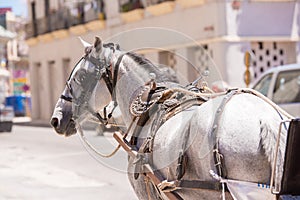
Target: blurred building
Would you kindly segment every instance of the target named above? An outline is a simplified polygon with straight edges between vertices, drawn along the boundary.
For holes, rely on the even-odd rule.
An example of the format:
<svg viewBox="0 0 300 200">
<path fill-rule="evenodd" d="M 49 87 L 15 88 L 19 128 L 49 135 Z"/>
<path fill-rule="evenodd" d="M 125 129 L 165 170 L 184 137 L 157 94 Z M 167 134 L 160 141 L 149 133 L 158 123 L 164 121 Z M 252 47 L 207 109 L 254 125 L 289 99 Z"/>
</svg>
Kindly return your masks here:
<svg viewBox="0 0 300 200">
<path fill-rule="evenodd" d="M 26 34 L 25 29 L 26 19 L 21 16 L 17 16 L 13 13 L 11 8 L 0 8 L 0 23 L 6 30 L 10 32 L 13 36 L 6 42 L 4 52 L 5 50 L 6 68 L 9 70 L 10 74 L 9 94 L 7 96 L 7 99 L 9 95 L 9 105 L 17 105 L 11 102 L 17 102 L 16 98 L 17 99 L 24 99 L 24 101 L 19 100 L 19 107 L 22 108 L 22 112 L 20 112 L 15 108 L 15 115 L 30 115 L 30 80 L 29 76 L 28 53 L 28 46 L 25 40 L 26 38 Z"/>
<path fill-rule="evenodd" d="M 32 115 L 33 119 L 49 120 L 51 114 L 69 73 L 83 53 L 83 49 L 78 39 L 78 35 L 87 41 L 93 42 L 94 36 L 98 35 L 105 39 L 117 34 L 136 28 L 149 27 L 159 27 L 184 33 L 195 41 L 169 37 L 167 41 L 163 36 L 153 38 L 152 32 L 141 34 L 128 34 L 119 40 L 121 47 L 128 50 L 147 46 L 149 41 L 156 44 L 155 49 L 140 52 L 155 62 L 165 64 L 175 69 L 190 81 L 194 80 L 197 75 L 182 58 L 186 58 L 195 65 L 203 70 L 208 69 L 211 64 L 209 60 L 210 56 L 218 68 L 223 80 L 232 86 L 244 86 L 244 74 L 245 70 L 244 55 L 246 51 L 251 51 L 253 56 L 251 64 L 253 79 L 257 78 L 260 74 L 269 68 L 282 64 L 300 62 L 299 42 L 300 24 L 300 1 L 282 0 L 177 0 L 173 1 L 153 0 L 84 0 L 80 1 L 64 0 L 46 0 L 40 1 L 28 0 L 28 11 L 31 20 L 26 26 L 27 42 L 30 46 L 29 58 L 30 64 L 33 111 Z"/>
<path fill-rule="evenodd" d="M 1 87 L 0 91 L 1 95 L 1 100 L 0 104 L 5 102 L 4 101 L 6 96 L 10 95 L 13 89 L 10 80 L 10 75 L 11 75 L 8 70 L 9 70 L 9 61 L 7 51 L 7 47 L 9 42 L 15 38 L 16 34 L 6 29 L 9 25 L 7 22 L 6 13 L 11 11 L 11 8 L 0 8 L 0 65 L 1 83 L 0 87 Z"/>
<path fill-rule="evenodd" d="M 9 88 L 10 82 L 10 78 L 9 80 L 10 74 L 8 70 L 6 48 L 8 41 L 14 38 L 15 36 L 16 35 L 9 31 L 8 31 L 2 26 L 0 24 L 0 106 L 5 103 L 5 98 L 9 95 L 10 91 L 10 86 Z"/>
<path fill-rule="evenodd" d="M 30 95 L 29 89 L 30 81 L 29 75 L 28 54 L 28 46 L 26 42 L 26 33 L 25 31 L 26 19 L 20 16 L 16 16 L 13 12 L 6 12 L 6 19 L 7 29 L 12 32 L 15 33 L 15 37 L 7 43 L 7 57 L 8 61 L 9 69 L 12 75 L 13 89 L 13 95 Z"/>
</svg>

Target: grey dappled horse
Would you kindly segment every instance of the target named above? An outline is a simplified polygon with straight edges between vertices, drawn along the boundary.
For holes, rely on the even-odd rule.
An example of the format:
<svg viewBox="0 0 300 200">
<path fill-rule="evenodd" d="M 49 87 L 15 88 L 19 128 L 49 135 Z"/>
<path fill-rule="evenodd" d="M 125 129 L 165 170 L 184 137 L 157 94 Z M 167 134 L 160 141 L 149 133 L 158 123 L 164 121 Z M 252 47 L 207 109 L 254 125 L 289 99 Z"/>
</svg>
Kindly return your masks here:
<svg viewBox="0 0 300 200">
<path fill-rule="evenodd" d="M 216 142 L 212 140 L 210 135 L 218 109 L 225 96 L 211 98 L 200 106 L 196 105 L 186 109 L 167 120 L 156 132 L 153 142 L 153 149 L 151 166 L 165 178 L 171 181 L 176 179 L 177 161 L 185 142 L 183 149 L 188 161 L 185 168 L 184 179 L 189 180 L 215 181 L 209 172 L 215 169 L 215 163 L 212 154 L 213 148 L 210 143 L 218 143 L 219 149 L 223 156 L 226 169 L 227 179 L 269 184 L 271 173 L 271 165 L 274 159 L 274 151 L 279 124 L 285 117 L 277 112 L 274 108 L 257 96 L 245 93 L 234 94 L 223 108 L 222 112 L 217 124 Z M 130 105 L 138 89 L 151 79 L 149 73 L 155 73 L 157 82 L 167 83 L 168 79 L 161 74 L 158 69 L 147 60 L 134 54 L 121 51 L 116 44 L 103 44 L 100 39 L 96 37 L 95 44 L 86 48 L 86 54 L 75 67 L 64 91 L 55 108 L 51 122 L 57 132 L 68 136 L 76 133 L 76 123 L 86 115 L 87 111 L 94 112 L 92 104 L 99 104 L 97 97 L 103 95 L 109 95 L 109 93 L 104 94 L 98 93 L 94 88 L 101 84 L 103 88 L 106 84 L 110 88 L 112 97 L 117 103 L 122 115 L 122 119 L 128 128 L 134 117 L 129 110 Z M 139 199 L 159 199 L 158 193 L 151 184 L 147 183 L 142 175 L 134 178 L 135 166 L 131 157 L 128 164 L 128 177 Z M 201 189 L 193 190 L 183 189 L 173 191 L 183 199 L 220 199 L 220 191 Z M 155 120 L 153 116 L 147 121 L 140 134 L 146 136 L 150 131 Z M 84 87 L 89 89 L 84 91 L 81 87 L 85 78 L 81 73 L 82 69 L 86 73 L 94 73 L 88 75 L 92 83 Z M 282 164 L 284 150 L 279 149 L 279 165 Z M 229 193 L 225 193 L 228 199 L 232 198 Z M 286 136 L 286 130 L 282 129 L 282 134 Z M 277 176 L 281 174 L 280 167 Z M 109 78 L 110 73 L 110 81 L 104 80 Z M 118 70 L 115 69 L 118 64 Z"/>
<path fill-rule="evenodd" d="M 55 128 L 56 132 L 60 134 L 64 134 L 68 136 L 76 133 L 75 123 L 71 116 L 73 116 L 72 111 L 72 102 L 66 98 L 59 98 L 56 104 L 51 120 L 51 125 Z M 101 79 L 99 84 L 96 85 L 92 95 L 88 101 L 89 107 L 93 110 L 99 112 L 103 114 L 103 109 L 106 105 L 108 114 L 113 108 L 114 112 L 114 117 L 108 120 L 109 124 L 117 122 L 119 127 L 123 127 L 125 122 L 121 119 L 118 106 L 117 108 L 114 107 L 112 102 L 111 95 L 108 89 L 105 85 L 103 79 Z M 160 80 L 166 80 L 178 83 L 178 79 L 175 71 L 168 67 L 161 65 L 157 65 L 159 71 L 162 75 Z M 70 96 L 70 89 L 67 84 L 61 96 L 62 97 L 66 97 Z M 100 128 L 99 133 L 105 131 L 105 128 L 101 122 L 97 128 Z M 84 41 L 80 38 L 83 45 L 86 48 L 91 45 Z M 83 120 L 87 117 L 87 112 L 82 113 L 81 119 Z M 80 66 L 82 61 L 81 59 L 76 66 Z M 76 71 L 76 69 L 73 70 Z M 68 78 L 71 79 L 71 77 Z"/>
</svg>

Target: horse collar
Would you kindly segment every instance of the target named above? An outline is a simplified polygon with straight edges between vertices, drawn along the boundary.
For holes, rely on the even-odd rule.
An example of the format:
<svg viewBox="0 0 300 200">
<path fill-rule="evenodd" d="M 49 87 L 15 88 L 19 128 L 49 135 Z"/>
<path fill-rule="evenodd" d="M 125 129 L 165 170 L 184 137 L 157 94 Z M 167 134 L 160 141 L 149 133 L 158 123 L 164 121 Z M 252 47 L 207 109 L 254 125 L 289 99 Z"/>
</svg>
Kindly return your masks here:
<svg viewBox="0 0 300 200">
<path fill-rule="evenodd" d="M 137 89 L 138 90 L 134 93 L 137 93 L 137 95 L 133 100 L 130 105 L 130 111 L 132 115 L 139 117 L 145 113 L 149 110 L 163 97 L 164 93 L 164 91 L 168 88 L 161 86 L 153 90 L 150 86 L 151 85 L 144 85 Z"/>
</svg>

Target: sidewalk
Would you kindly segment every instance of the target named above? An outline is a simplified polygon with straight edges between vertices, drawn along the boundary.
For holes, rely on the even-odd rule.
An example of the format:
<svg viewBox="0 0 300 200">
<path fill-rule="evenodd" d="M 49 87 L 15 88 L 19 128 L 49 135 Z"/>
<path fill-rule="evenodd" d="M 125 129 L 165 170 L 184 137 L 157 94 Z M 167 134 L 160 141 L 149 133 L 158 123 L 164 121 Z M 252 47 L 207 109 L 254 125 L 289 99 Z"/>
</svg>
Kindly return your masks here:
<svg viewBox="0 0 300 200">
<path fill-rule="evenodd" d="M 48 121 L 42 120 L 33 120 L 29 117 L 14 117 L 13 122 L 14 125 L 30 126 L 45 127 L 50 127 L 50 123 Z"/>
</svg>

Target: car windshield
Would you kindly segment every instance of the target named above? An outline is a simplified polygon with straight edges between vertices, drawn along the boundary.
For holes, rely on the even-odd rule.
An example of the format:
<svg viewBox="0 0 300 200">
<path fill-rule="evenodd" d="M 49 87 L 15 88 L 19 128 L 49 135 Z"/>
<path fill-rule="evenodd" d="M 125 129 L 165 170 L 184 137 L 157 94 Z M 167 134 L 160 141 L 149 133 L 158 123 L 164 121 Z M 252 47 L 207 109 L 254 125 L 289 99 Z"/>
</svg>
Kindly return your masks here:
<svg viewBox="0 0 300 200">
<path fill-rule="evenodd" d="M 266 75 L 255 85 L 253 89 L 257 90 L 258 91 L 264 95 L 267 96 L 268 94 L 269 89 L 270 85 L 270 84 L 272 77 L 273 74 L 268 74 Z"/>
<path fill-rule="evenodd" d="M 290 71 L 280 72 L 277 77 L 276 82 L 273 93 L 273 100 L 274 102 L 279 104 L 288 103 L 295 103 L 300 102 L 300 70 L 294 70 Z"/>
</svg>

